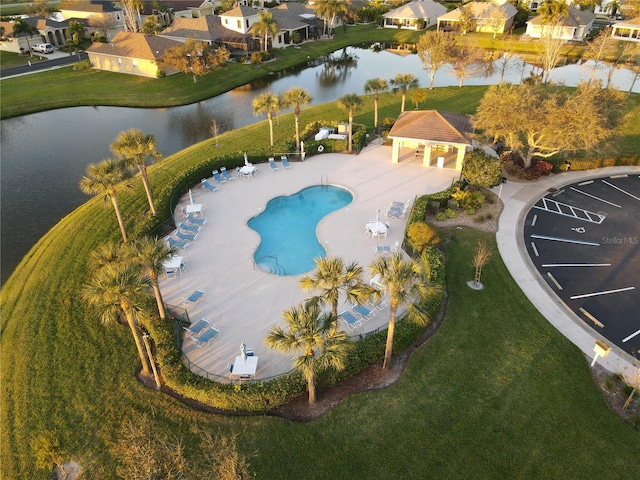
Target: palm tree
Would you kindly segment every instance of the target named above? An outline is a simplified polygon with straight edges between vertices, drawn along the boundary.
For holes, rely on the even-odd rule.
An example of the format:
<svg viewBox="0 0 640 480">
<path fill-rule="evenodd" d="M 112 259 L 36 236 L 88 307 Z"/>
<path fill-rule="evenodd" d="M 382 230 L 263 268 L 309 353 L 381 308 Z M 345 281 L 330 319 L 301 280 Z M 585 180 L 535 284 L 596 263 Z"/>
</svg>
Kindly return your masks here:
<svg viewBox="0 0 640 480">
<path fill-rule="evenodd" d="M 82 290 L 82 297 L 86 302 L 97 310 L 100 319 L 103 324 L 109 324 L 119 320 L 123 314 L 134 338 L 142 367 L 141 373 L 147 377 L 150 373 L 148 360 L 145 351 L 137 319 L 144 310 L 144 306 L 149 297 L 147 290 L 148 284 L 142 277 L 139 267 L 131 263 L 124 263 L 120 264 L 108 264 L 97 270 L 92 272 L 89 281 Z"/>
<path fill-rule="evenodd" d="M 121 244 L 114 242 L 108 242 L 108 243 L 101 245 L 98 249 L 91 252 L 89 259 L 89 270 L 93 272 L 109 265 L 119 265 L 125 262 L 122 255 L 121 248 Z"/>
<path fill-rule="evenodd" d="M 29 51 L 30 56 L 33 56 L 32 53 L 29 40 L 30 37 L 38 33 L 38 30 L 22 19 L 16 19 L 13 26 L 13 33 L 16 38 L 21 34 L 25 34 L 25 38 Z"/>
<path fill-rule="evenodd" d="M 260 20 L 252 25 L 252 30 L 255 34 L 259 36 L 264 37 L 264 51 L 266 52 L 268 48 L 268 40 L 269 36 L 273 36 L 277 34 L 280 30 L 276 22 L 272 17 L 272 12 L 259 12 Z"/>
<path fill-rule="evenodd" d="M 339 106 L 349 112 L 349 121 L 348 144 L 348 152 L 351 153 L 352 151 L 352 133 L 353 118 L 354 112 L 358 110 L 362 104 L 362 99 L 358 95 L 354 94 L 346 94 L 338 99 Z"/>
<path fill-rule="evenodd" d="M 380 93 L 388 90 L 389 88 L 388 82 L 384 79 L 380 78 L 374 78 L 366 81 L 364 87 L 365 93 L 374 93 L 374 127 L 377 131 L 378 125 L 378 107 L 379 95 Z"/>
<path fill-rule="evenodd" d="M 176 253 L 176 249 L 167 245 L 164 241 L 158 239 L 144 236 L 139 238 L 125 246 L 125 257 L 139 266 L 148 279 L 153 289 L 160 318 L 166 320 L 166 312 L 158 281 L 159 276 L 164 270 L 163 263 Z"/>
<path fill-rule="evenodd" d="M 270 129 L 270 144 L 272 148 L 274 145 L 273 120 L 273 113 L 277 112 L 280 106 L 279 95 L 269 92 L 258 95 L 258 96 L 253 99 L 253 115 L 259 115 L 266 113 Z"/>
<path fill-rule="evenodd" d="M 310 94 L 302 88 L 297 87 L 293 87 L 283 93 L 283 104 L 286 108 L 294 106 L 296 141 L 296 147 L 298 151 L 300 148 L 299 117 L 301 106 L 306 106 L 313 100 Z"/>
<path fill-rule="evenodd" d="M 567 17 L 569 10 L 568 4 L 563 0 L 546 0 L 540 4 L 536 12 L 541 15 L 543 24 L 550 24 L 555 26 L 561 19 Z"/>
<path fill-rule="evenodd" d="M 152 215 L 156 216 L 157 212 L 154 204 L 148 178 L 146 160 L 157 161 L 162 160 L 162 156 L 157 150 L 157 144 L 155 136 L 151 134 L 145 134 L 140 130 L 133 128 L 125 132 L 121 132 L 110 146 L 111 151 L 117 156 L 125 161 L 126 165 L 131 168 L 137 168 L 140 172 L 148 200 Z"/>
<path fill-rule="evenodd" d="M 331 328 L 331 314 L 321 312 L 318 305 L 304 304 L 287 310 L 282 314 L 286 325 L 284 329 L 276 325 L 267 333 L 266 345 L 283 353 L 296 352 L 301 353 L 294 358 L 293 366 L 303 375 L 307 383 L 309 395 L 309 403 L 314 404 L 316 399 L 315 390 L 315 380 L 318 373 L 329 368 L 340 370 L 344 369 L 347 354 L 352 345 L 348 339 L 348 335 L 343 331 Z"/>
<path fill-rule="evenodd" d="M 400 305 L 409 304 L 407 318 L 419 324 L 426 325 L 429 320 L 426 314 L 416 306 L 414 302 L 418 303 L 439 291 L 439 286 L 430 284 L 430 280 L 428 272 L 428 265 L 422 265 L 412 260 L 405 261 L 402 253 L 398 252 L 391 258 L 380 256 L 370 265 L 371 276 L 380 275 L 381 283 L 389 293 L 390 314 L 383 367 L 386 371 L 390 366 L 395 328 L 397 310 Z"/>
<path fill-rule="evenodd" d="M 395 78 L 390 81 L 391 85 L 400 90 L 402 94 L 401 113 L 405 111 L 405 105 L 407 90 L 410 89 L 417 88 L 419 85 L 419 81 L 414 75 L 409 73 L 407 74 L 397 73 Z"/>
<path fill-rule="evenodd" d="M 341 294 L 345 295 L 350 303 L 360 303 L 364 300 L 368 299 L 372 292 L 367 285 L 363 283 L 362 278 L 363 269 L 356 262 L 346 265 L 340 257 L 327 257 L 315 259 L 316 269 L 310 274 L 304 275 L 299 281 L 299 286 L 304 290 L 315 290 L 321 292 L 307 301 L 308 303 L 317 305 L 324 304 L 330 306 L 334 328 L 337 328 L 338 305 Z"/>
<path fill-rule="evenodd" d="M 127 242 L 127 236 L 119 206 L 117 196 L 117 190 L 116 185 L 132 177 L 123 160 L 106 159 L 96 164 L 90 164 L 87 168 L 87 175 L 82 178 L 80 182 L 80 188 L 83 193 L 91 195 L 103 195 L 105 202 L 111 201 L 117 217 L 118 222 L 124 242 Z"/>
</svg>

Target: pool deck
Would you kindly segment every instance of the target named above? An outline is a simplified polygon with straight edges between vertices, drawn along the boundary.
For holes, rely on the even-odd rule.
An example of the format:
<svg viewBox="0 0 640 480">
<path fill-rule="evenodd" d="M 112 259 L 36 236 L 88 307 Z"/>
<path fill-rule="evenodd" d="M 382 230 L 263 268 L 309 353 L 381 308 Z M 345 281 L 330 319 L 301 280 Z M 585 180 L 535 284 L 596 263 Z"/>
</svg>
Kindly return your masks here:
<svg viewBox="0 0 640 480">
<path fill-rule="evenodd" d="M 183 349 L 195 373 L 229 378 L 228 366 L 240 352 L 240 345 L 243 341 L 259 358 L 255 379 L 264 379 L 287 372 L 292 368 L 291 358 L 266 347 L 264 337 L 273 324 L 281 324 L 283 311 L 304 301 L 311 295 L 298 287 L 299 276 L 279 276 L 266 273 L 253 266 L 253 253 L 260 241 L 258 234 L 247 226 L 247 221 L 263 210 L 270 199 L 277 196 L 293 194 L 306 187 L 324 182 L 349 189 L 355 198 L 349 205 L 324 217 L 317 229 L 318 238 L 329 256 L 340 256 L 347 262 L 355 261 L 365 269 L 364 281 L 370 280 L 368 267 L 375 258 L 374 247 L 402 241 L 406 220 L 389 220 L 391 227 L 388 238 L 378 240 L 364 237 L 365 224 L 375 216 L 378 208 L 382 220 L 390 202 L 412 200 L 418 195 L 444 190 L 460 176 L 457 170 L 422 167 L 420 159 L 391 164 L 391 147 L 371 144 L 358 155 L 324 154 L 308 157 L 305 162 L 291 162 L 291 168 L 272 172 L 267 164 L 256 164 L 259 174 L 251 179 L 244 179 L 232 172 L 237 178 L 220 186 L 216 192 L 209 192 L 198 186 L 192 189 L 196 202 L 203 204 L 203 216 L 207 221 L 198 238 L 178 253 L 184 257 L 188 270 L 175 278 L 162 278 L 160 283 L 165 302 L 173 306 L 184 307 L 184 302 L 195 289 L 205 290 L 206 294 L 199 302 L 186 309 L 192 322 L 206 318 L 222 332 L 219 338 L 200 348 L 189 338 L 185 338 Z M 389 311 L 385 309 L 348 334 L 357 335 L 387 325 Z M 190 200 L 186 194 L 176 209 L 176 222 L 185 220 L 180 213 Z"/>
</svg>

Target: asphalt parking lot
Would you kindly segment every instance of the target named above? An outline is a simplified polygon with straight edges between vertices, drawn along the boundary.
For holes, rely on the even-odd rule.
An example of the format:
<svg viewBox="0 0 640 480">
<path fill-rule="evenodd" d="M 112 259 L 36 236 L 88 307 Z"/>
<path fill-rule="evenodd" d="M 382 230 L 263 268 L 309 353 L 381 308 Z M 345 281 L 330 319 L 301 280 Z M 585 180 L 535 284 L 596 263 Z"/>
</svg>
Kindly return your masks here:
<svg viewBox="0 0 640 480">
<path fill-rule="evenodd" d="M 640 175 L 623 175 L 599 178 L 552 189 L 537 201 L 526 215 L 523 234 L 525 247 L 540 276 L 567 307 L 575 312 L 587 328 L 594 330 L 605 339 L 633 356 L 640 350 Z"/>
</svg>

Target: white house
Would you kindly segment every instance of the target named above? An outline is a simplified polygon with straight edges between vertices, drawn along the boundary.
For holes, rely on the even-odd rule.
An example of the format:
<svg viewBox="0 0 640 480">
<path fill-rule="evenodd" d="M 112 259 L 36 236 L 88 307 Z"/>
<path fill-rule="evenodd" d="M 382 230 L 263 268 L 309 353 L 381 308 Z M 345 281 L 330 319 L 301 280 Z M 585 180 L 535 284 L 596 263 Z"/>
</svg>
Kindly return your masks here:
<svg viewBox="0 0 640 480">
<path fill-rule="evenodd" d="M 107 39 L 111 38 L 119 32 L 125 30 L 125 13 L 118 7 L 116 3 L 109 1 L 95 2 L 83 0 L 69 3 L 63 2 L 60 7 L 60 14 L 64 20 L 71 21 L 78 21 L 84 24 L 88 35 L 92 34 L 98 30 L 90 25 L 90 19 L 102 17 L 109 26 L 108 30 L 106 34 Z"/>
<path fill-rule="evenodd" d="M 15 36 L 13 32 L 15 21 L 0 22 L 0 28 L 3 32 L 0 36 L 0 50 L 17 53 L 26 52 L 36 44 L 41 43 L 49 43 L 58 47 L 66 45 L 66 40 L 68 24 L 66 21 L 60 22 L 40 16 L 24 17 L 23 21 L 32 27 L 37 32 L 31 35 L 23 33 Z"/>
<path fill-rule="evenodd" d="M 593 12 L 580 10 L 570 6 L 567 17 L 561 16 L 556 24 L 543 24 L 543 19 L 541 15 L 527 21 L 526 34 L 533 38 L 540 38 L 545 34 L 550 34 L 552 38 L 564 39 L 568 41 L 576 41 L 583 42 L 591 30 L 596 16 Z"/>
<path fill-rule="evenodd" d="M 636 18 L 614 24 L 612 28 L 611 36 L 616 39 L 620 40 L 629 41 L 640 42 L 640 17 L 636 17 Z"/>
<path fill-rule="evenodd" d="M 446 31 L 460 31 L 460 26 L 461 16 L 463 12 L 462 9 L 469 14 L 473 22 L 472 31 L 497 34 L 502 34 L 509 31 L 513 24 L 518 9 L 510 3 L 498 3 L 473 1 L 463 5 L 463 6 L 443 15 L 438 18 L 438 29 L 442 29 Z"/>
<path fill-rule="evenodd" d="M 442 5 L 431 0 L 414 0 L 384 14 L 384 28 L 402 28 L 416 30 L 435 25 L 438 18 L 446 13 L 447 9 Z"/>
</svg>

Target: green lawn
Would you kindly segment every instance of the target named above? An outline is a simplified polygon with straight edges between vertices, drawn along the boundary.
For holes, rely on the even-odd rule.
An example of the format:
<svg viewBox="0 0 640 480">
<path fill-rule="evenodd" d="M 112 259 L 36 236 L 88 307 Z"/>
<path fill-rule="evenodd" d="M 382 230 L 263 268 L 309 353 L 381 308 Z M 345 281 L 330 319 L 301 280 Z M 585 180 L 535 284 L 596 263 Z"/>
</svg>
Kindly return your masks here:
<svg viewBox="0 0 640 480">
<path fill-rule="evenodd" d="M 469 290 L 464 283 L 472 277 L 471 256 L 478 233 L 455 229 L 447 251 L 450 303 L 445 322 L 435 337 L 413 355 L 403 380 L 387 390 L 354 395 L 324 418 L 302 426 L 272 417 L 228 417 L 199 413 L 162 394 L 143 388 L 133 377 L 138 355 L 126 326 L 104 327 L 88 312 L 77 294 L 90 274 L 85 267 L 88 254 L 108 239 L 118 240 L 119 234 L 113 211 L 94 198 L 66 217 L 34 246 L 2 288 L 0 303 L 0 385 L 0 478 L 46 478 L 46 472 L 36 469 L 32 445 L 36 438 L 51 431 L 65 453 L 86 467 L 86 478 L 114 479 L 116 462 L 111 452 L 122 422 L 143 412 L 149 414 L 155 431 L 183 441 L 191 462 L 199 462 L 199 433 L 238 434 L 238 447 L 245 454 L 258 451 L 251 462 L 259 479 L 325 478 L 589 478 L 596 472 L 605 479 L 626 478 L 640 467 L 640 433 L 623 424 L 606 406 L 591 378 L 584 357 L 533 309 L 497 257 L 486 269 L 482 279 L 487 288 L 480 292 Z M 155 198 L 168 194 L 162 186 L 184 175 L 208 158 L 235 152 L 240 160 L 244 144 L 267 145 L 268 127 L 265 121 L 220 135 L 218 148 L 210 139 L 171 156 L 148 169 Z M 434 89 L 423 108 L 438 108 L 456 112 L 473 113 L 486 87 Z M 119 196 L 128 231 L 135 231 L 145 220 L 137 213 L 146 209 L 146 199 L 138 177 L 132 190 L 123 190 Z M 333 103 L 302 109 L 302 125 L 317 119 L 345 120 L 346 114 Z M 381 118 L 398 115 L 400 96 L 392 94 L 381 95 Z M 276 141 L 293 136 L 293 116 L 282 115 Z M 372 99 L 368 97 L 355 122 L 373 124 Z M 640 109 L 634 96 L 634 111 Z"/>
</svg>

